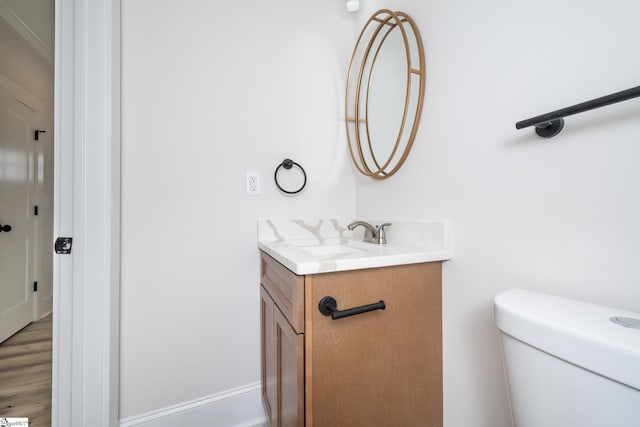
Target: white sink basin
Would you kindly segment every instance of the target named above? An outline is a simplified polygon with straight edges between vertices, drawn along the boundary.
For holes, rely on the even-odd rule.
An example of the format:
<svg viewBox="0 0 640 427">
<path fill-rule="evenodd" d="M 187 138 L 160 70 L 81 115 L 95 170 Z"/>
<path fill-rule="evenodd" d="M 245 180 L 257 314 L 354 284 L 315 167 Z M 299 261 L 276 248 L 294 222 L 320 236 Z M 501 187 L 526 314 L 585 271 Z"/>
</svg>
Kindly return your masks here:
<svg viewBox="0 0 640 427">
<path fill-rule="evenodd" d="M 294 273 L 300 275 L 324 273 L 447 260 L 451 258 L 450 229 L 448 222 L 439 220 L 404 220 L 370 219 L 366 221 L 372 224 L 393 223 L 387 235 L 387 244 L 376 244 L 363 242 L 362 230 L 349 231 L 347 226 L 353 219 L 292 219 L 258 220 L 258 247 Z"/>
<path fill-rule="evenodd" d="M 348 254 L 356 252 L 365 252 L 364 250 L 345 245 L 339 244 L 328 245 L 324 245 L 302 246 L 298 247 L 305 251 L 318 255 L 331 255 Z"/>
</svg>

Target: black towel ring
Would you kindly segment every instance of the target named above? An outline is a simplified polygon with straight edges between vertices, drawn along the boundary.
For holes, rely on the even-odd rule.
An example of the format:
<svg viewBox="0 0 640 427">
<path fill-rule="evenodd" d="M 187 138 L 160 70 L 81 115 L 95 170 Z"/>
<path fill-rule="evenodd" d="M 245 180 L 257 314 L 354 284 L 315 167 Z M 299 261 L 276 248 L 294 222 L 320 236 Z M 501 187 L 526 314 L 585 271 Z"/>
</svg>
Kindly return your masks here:
<svg viewBox="0 0 640 427">
<path fill-rule="evenodd" d="M 290 159 L 284 159 L 282 163 L 275 168 L 274 177 L 275 183 L 279 190 L 287 194 L 296 194 L 300 192 L 305 187 L 307 180 L 307 176 L 305 171 L 300 164 Z M 304 182 L 300 188 L 294 191 L 288 191 L 281 187 L 278 181 L 278 173 L 281 167 L 287 170 L 291 169 L 294 165 L 298 167 L 302 173 L 304 178 Z"/>
</svg>

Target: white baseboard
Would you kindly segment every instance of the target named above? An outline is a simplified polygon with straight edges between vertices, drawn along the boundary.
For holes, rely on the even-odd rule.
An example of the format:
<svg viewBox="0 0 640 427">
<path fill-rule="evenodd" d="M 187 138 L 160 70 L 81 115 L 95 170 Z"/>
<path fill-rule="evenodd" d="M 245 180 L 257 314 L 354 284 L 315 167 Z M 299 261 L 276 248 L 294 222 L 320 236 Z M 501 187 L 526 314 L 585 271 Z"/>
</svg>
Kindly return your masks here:
<svg viewBox="0 0 640 427">
<path fill-rule="evenodd" d="M 197 426 L 210 427 L 268 427 L 267 420 L 261 403 L 261 383 L 258 382 L 192 401 L 120 420 L 120 427 L 154 427 Z"/>
</svg>

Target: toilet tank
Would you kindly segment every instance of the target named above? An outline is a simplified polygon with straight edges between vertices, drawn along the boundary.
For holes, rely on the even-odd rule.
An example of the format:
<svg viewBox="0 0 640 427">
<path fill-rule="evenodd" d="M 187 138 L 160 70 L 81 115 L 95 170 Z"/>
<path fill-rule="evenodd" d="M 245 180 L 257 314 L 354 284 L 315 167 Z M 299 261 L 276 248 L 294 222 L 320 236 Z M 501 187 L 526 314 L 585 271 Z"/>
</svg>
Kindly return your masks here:
<svg viewBox="0 0 640 427">
<path fill-rule="evenodd" d="M 590 426 L 640 426 L 640 329 L 634 328 L 635 322 L 627 319 L 640 319 L 640 314 L 525 290 L 509 290 L 496 296 L 494 302 L 494 320 L 499 330 L 513 420 L 515 427 Z M 621 318 L 625 326 L 612 322 L 612 318 Z"/>
</svg>

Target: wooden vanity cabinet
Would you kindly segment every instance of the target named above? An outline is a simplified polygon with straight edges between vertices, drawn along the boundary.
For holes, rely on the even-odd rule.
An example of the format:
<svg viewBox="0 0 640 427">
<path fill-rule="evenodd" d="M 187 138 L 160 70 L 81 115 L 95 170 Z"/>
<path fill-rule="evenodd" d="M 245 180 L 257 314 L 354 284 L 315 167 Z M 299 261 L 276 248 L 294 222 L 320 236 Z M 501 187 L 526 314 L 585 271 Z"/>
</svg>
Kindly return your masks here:
<svg viewBox="0 0 640 427">
<path fill-rule="evenodd" d="M 304 426 L 304 339 L 302 332 L 303 320 L 302 316 L 304 284 L 304 278 L 295 275 L 271 258 L 263 254 L 261 262 L 261 332 L 262 400 L 271 427 Z M 296 324 L 296 330 L 291 324 Z"/>
<path fill-rule="evenodd" d="M 271 427 L 387 426 L 442 426 L 441 262 L 436 262 L 297 276 L 272 258 L 262 252 L 261 257 L 261 322 L 263 401 Z M 336 299 L 338 310 L 384 301 L 385 308 L 335 320 L 322 314 L 318 308 L 319 301 L 327 295 Z"/>
</svg>

